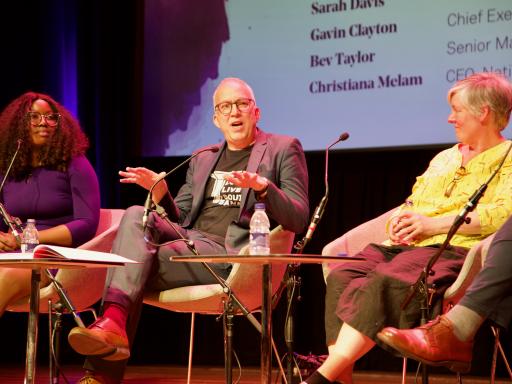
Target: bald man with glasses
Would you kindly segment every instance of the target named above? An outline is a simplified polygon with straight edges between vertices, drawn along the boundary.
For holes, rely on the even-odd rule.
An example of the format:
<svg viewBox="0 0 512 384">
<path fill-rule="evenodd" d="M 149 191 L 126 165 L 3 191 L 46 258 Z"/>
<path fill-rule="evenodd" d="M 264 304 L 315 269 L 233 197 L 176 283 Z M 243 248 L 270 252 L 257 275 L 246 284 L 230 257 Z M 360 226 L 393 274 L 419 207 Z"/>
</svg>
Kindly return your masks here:
<svg viewBox="0 0 512 384">
<path fill-rule="evenodd" d="M 133 338 L 142 301 L 144 290 L 164 290 L 182 286 L 213 283 L 217 282 L 200 263 L 170 263 L 169 256 L 193 253 L 184 241 L 179 241 L 181 237 L 192 240 L 199 254 L 236 254 L 249 240 L 249 224 L 256 202 L 264 201 L 272 226 L 281 225 L 292 232 L 301 233 L 307 226 L 309 215 L 307 166 L 301 144 L 296 138 L 266 133 L 257 127 L 260 115 L 253 91 L 248 84 L 238 78 L 228 78 L 221 81 L 213 96 L 213 123 L 223 134 L 225 139 L 223 143 L 196 152 L 201 152 L 190 161 L 185 182 L 174 199 L 170 194 L 165 181 L 158 183 L 151 192 L 153 201 L 163 207 L 171 220 L 176 223 L 179 234 L 156 214 L 149 215 L 146 228 L 142 225 L 143 207 L 131 207 L 127 209 L 115 240 L 112 252 L 139 261 L 139 264 L 115 268 L 109 277 L 104 297 L 103 316 L 87 328 L 74 328 L 67 337 L 74 350 L 89 357 L 85 366 L 87 373 L 80 383 L 117 383 L 121 381 L 125 364 L 130 355 L 130 342 Z M 135 183 L 148 190 L 161 175 L 147 169 L 130 167 L 120 173 L 122 183 Z M 223 278 L 229 276 L 231 264 L 212 264 L 213 269 Z M 178 240 L 170 244 L 157 246 L 174 240 Z"/>
</svg>

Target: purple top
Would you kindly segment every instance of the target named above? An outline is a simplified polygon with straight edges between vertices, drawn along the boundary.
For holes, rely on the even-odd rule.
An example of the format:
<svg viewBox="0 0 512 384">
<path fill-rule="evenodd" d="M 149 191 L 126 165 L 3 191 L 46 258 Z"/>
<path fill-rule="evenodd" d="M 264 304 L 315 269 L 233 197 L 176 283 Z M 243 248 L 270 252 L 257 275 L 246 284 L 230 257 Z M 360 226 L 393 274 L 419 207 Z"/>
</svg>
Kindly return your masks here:
<svg viewBox="0 0 512 384">
<path fill-rule="evenodd" d="M 6 180 L 0 199 L 11 216 L 20 218 L 24 224 L 28 218 L 35 218 L 37 229 L 42 230 L 63 224 L 67 226 L 71 233 L 73 247 L 79 246 L 92 238 L 95 234 L 99 221 L 100 199 L 98 182 L 95 172 L 87 158 L 82 155 L 72 159 L 66 172 L 62 172 L 43 168 L 35 168 L 32 174 L 28 179 L 21 181 Z M 0 218 L 0 229 L 5 232 L 7 228 L 4 222 Z"/>
</svg>

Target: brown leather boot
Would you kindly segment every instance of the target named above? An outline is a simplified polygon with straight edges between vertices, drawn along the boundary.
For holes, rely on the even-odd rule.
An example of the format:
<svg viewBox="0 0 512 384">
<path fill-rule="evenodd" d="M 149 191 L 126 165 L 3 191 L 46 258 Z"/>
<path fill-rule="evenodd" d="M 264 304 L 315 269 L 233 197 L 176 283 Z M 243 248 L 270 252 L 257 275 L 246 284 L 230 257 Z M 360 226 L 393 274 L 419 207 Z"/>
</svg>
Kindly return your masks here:
<svg viewBox="0 0 512 384">
<path fill-rule="evenodd" d="M 465 373 L 470 370 L 472 355 L 473 341 L 461 341 L 455 336 L 452 324 L 450 320 L 444 316 L 439 316 L 434 320 L 422 326 L 412 329 L 398 329 L 391 327 L 386 327 L 376 335 L 382 341 L 400 352 L 403 356 L 414 359 L 426 364 L 437 366 L 444 366 L 455 372 Z"/>
</svg>

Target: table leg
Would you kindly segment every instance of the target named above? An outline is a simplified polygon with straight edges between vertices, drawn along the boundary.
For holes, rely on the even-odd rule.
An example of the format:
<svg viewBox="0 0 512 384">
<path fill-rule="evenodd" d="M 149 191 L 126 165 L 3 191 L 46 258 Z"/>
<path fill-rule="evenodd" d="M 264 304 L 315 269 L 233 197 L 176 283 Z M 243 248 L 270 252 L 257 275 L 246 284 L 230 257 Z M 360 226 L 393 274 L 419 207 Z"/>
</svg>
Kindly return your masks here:
<svg viewBox="0 0 512 384">
<path fill-rule="evenodd" d="M 262 324 L 261 347 L 261 383 L 271 383 L 271 352 L 272 354 L 271 345 L 271 321 L 272 309 L 271 305 L 272 301 L 272 268 L 271 264 L 264 264 L 262 274 Z"/>
<path fill-rule="evenodd" d="M 36 360 L 38 329 L 39 303 L 40 295 L 39 287 L 41 278 L 41 272 L 39 268 L 35 268 L 32 270 L 31 281 L 30 308 L 28 325 L 27 336 L 26 358 L 25 371 L 25 377 L 24 384 L 30 384 L 35 383 Z"/>
</svg>

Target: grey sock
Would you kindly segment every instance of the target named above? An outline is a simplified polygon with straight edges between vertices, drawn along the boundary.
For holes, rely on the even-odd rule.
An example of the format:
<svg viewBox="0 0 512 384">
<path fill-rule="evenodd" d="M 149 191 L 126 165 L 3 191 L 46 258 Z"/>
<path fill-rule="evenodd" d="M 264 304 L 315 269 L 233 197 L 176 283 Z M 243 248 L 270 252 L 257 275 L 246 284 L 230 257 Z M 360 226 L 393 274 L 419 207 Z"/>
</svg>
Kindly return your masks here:
<svg viewBox="0 0 512 384">
<path fill-rule="evenodd" d="M 474 336 L 485 319 L 474 311 L 464 306 L 460 305 L 456 305 L 444 315 L 452 322 L 455 336 L 462 341 L 468 341 L 473 340 Z"/>
</svg>

